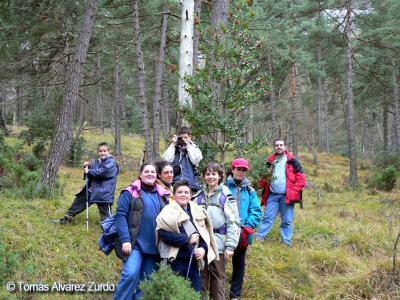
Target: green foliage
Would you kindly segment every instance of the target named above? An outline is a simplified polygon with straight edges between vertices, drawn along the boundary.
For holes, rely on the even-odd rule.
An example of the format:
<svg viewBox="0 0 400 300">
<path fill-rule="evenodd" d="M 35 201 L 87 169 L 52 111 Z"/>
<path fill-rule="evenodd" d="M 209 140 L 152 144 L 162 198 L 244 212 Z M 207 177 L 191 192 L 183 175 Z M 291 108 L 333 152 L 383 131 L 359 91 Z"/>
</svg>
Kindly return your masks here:
<svg viewBox="0 0 400 300">
<path fill-rule="evenodd" d="M 10 280 L 12 274 L 15 272 L 19 265 L 19 258 L 17 254 L 10 252 L 7 246 L 2 242 L 3 238 L 1 238 L 0 241 L 0 284 L 3 286 L 4 283 Z"/>
<path fill-rule="evenodd" d="M 30 145 L 38 141 L 45 143 L 50 141 L 53 135 L 55 128 L 55 120 L 56 114 L 54 113 L 56 108 L 46 107 L 42 104 L 42 105 L 38 104 L 31 112 L 27 118 L 26 122 L 27 130 L 21 131 L 20 135 L 23 140 Z"/>
<path fill-rule="evenodd" d="M 3 193 L 8 195 L 11 197 L 16 197 L 18 196 L 30 199 L 35 197 L 46 198 L 59 194 L 60 190 L 58 183 L 52 193 L 47 187 L 38 188 L 37 183 L 40 176 L 41 161 L 34 155 L 30 153 L 26 153 L 22 151 L 22 146 L 20 143 L 13 146 L 7 144 L 4 137 L 0 136 L 0 187 Z"/>
<path fill-rule="evenodd" d="M 35 156 L 35 157 L 41 160 L 43 160 L 45 157 L 45 153 L 46 149 L 45 144 L 43 141 L 39 141 L 33 146 L 32 151 L 32 152 Z"/>
<path fill-rule="evenodd" d="M 67 164 L 70 166 L 80 166 L 82 158 L 85 152 L 85 148 L 84 147 L 85 141 L 83 137 L 79 137 L 78 139 L 73 139 L 72 143 L 68 152 L 67 160 Z"/>
<path fill-rule="evenodd" d="M 391 165 L 383 169 L 379 169 L 375 171 L 373 175 L 369 178 L 369 187 L 376 188 L 380 190 L 387 191 L 392 191 L 395 186 L 397 179 L 398 175 L 398 171 L 396 170 L 395 166 Z"/>
<path fill-rule="evenodd" d="M 247 157 L 248 159 L 251 163 L 251 168 L 248 174 L 248 176 L 251 180 L 253 187 L 257 187 L 257 180 L 267 174 L 269 170 L 266 163 L 267 153 L 265 149 L 264 148 L 262 152 L 257 152 L 252 154 Z"/>
<path fill-rule="evenodd" d="M 140 289 L 144 292 L 143 300 L 151 300 L 155 299 L 166 300 L 196 300 L 200 299 L 200 294 L 193 290 L 190 285 L 190 282 L 186 280 L 181 276 L 176 275 L 168 265 L 160 264 L 160 267 L 158 271 L 153 273 L 151 279 L 143 281 L 140 285 Z"/>
<path fill-rule="evenodd" d="M 190 107 L 184 107 L 182 111 L 183 116 L 191 125 L 195 136 L 206 136 L 206 143 L 214 145 L 212 150 L 220 153 L 223 161 L 225 153 L 231 151 L 237 154 L 244 154 L 255 147 L 260 145 L 260 140 L 255 140 L 251 146 L 247 142 L 247 133 L 249 126 L 250 109 L 252 105 L 259 102 L 267 95 L 270 88 L 269 79 L 263 68 L 260 68 L 260 61 L 262 40 L 256 40 L 249 29 L 251 22 L 255 17 L 255 12 L 247 6 L 246 1 L 238 1 L 229 15 L 228 23 L 220 29 L 224 33 L 217 33 L 200 26 L 200 51 L 206 59 L 205 67 L 196 71 L 195 75 L 186 78 L 188 85 L 187 90 L 195 104 L 193 111 Z"/>
</svg>

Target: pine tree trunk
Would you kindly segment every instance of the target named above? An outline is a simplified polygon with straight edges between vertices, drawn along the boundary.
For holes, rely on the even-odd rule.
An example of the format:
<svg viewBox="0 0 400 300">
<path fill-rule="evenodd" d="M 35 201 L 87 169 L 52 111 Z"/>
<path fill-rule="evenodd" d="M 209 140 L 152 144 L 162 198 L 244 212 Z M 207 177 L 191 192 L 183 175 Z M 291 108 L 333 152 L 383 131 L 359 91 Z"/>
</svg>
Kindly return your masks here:
<svg viewBox="0 0 400 300">
<path fill-rule="evenodd" d="M 104 125 L 103 114 L 102 93 L 102 81 L 101 64 L 100 53 L 98 50 L 97 54 L 96 65 L 96 78 L 97 82 L 96 87 L 97 87 L 96 92 L 96 113 L 97 111 L 96 120 L 96 125 L 101 127 L 100 128 L 104 134 Z"/>
<path fill-rule="evenodd" d="M 273 70 L 272 61 L 270 53 L 268 53 L 268 65 L 269 75 L 271 79 L 270 84 L 271 88 L 270 93 L 271 106 L 272 124 L 272 135 L 273 139 L 278 138 L 282 138 L 279 135 L 276 117 L 276 99 L 274 87 L 273 76 Z"/>
<path fill-rule="evenodd" d="M 181 107 L 187 107 L 192 108 L 192 100 L 191 95 L 187 93 L 186 89 L 186 83 L 184 79 L 185 76 L 193 76 L 193 41 L 194 19 L 193 12 L 194 14 L 194 0 L 182 0 L 181 29 L 180 50 L 179 73 L 178 100 Z M 181 126 L 188 126 L 189 124 L 186 120 L 182 120 Z"/>
<path fill-rule="evenodd" d="M 363 126 L 361 142 L 361 152 L 365 157 L 365 155 L 367 151 L 366 147 L 367 143 L 367 130 L 368 126 L 367 117 L 367 109 L 364 109 L 363 112 Z"/>
<path fill-rule="evenodd" d="M 297 157 L 298 156 L 297 141 L 297 122 L 296 117 L 298 92 L 297 83 L 297 68 L 296 63 L 293 63 L 291 67 L 290 74 L 290 92 L 289 97 L 291 109 L 290 126 L 290 140 L 293 154 Z"/>
<path fill-rule="evenodd" d="M 5 96 L 2 90 L 0 90 L 0 131 L 4 132 L 2 133 L 7 136 L 9 133 L 9 132 L 6 125 L 3 108 L 3 104 L 5 100 Z M 2 88 L 1 86 L 0 88 Z"/>
<path fill-rule="evenodd" d="M 170 131 L 169 112 L 169 108 L 168 110 L 169 105 L 168 100 L 168 92 L 166 91 L 162 91 L 162 98 L 160 104 L 161 102 L 161 118 L 163 126 L 162 125 L 163 131 L 163 135 L 165 146 L 166 149 L 168 142 L 170 141 L 170 137 L 169 135 Z"/>
<path fill-rule="evenodd" d="M 347 123 L 347 134 L 349 151 L 350 161 L 350 184 L 354 187 L 357 183 L 357 168 L 356 151 L 355 134 L 354 115 L 353 92 L 352 83 L 353 85 L 353 77 L 352 54 L 353 56 L 352 41 L 353 38 L 352 33 L 352 17 L 351 2 L 350 0 L 347 6 L 346 27 L 347 58 L 347 106 L 346 115 Z"/>
<path fill-rule="evenodd" d="M 228 16 L 230 0 L 213 0 L 211 8 L 211 30 L 210 34 L 216 36 L 220 39 L 221 43 L 225 43 L 225 35 L 221 28 L 222 26 L 226 25 L 228 21 Z M 216 81 L 212 81 L 211 83 L 214 101 L 213 105 L 220 109 L 219 115 L 225 116 L 223 107 L 226 106 L 221 98 L 221 90 L 222 88 L 220 83 Z M 223 69 L 225 64 L 223 60 L 217 61 L 212 57 L 210 56 L 211 64 L 216 66 L 217 69 Z M 217 132 L 214 137 L 219 145 L 224 145 L 225 141 L 223 136 L 221 132 Z"/>
<path fill-rule="evenodd" d="M 158 160 L 160 156 L 159 150 L 160 146 L 159 137 L 160 139 L 160 105 L 162 93 L 161 87 L 164 74 L 164 70 L 165 52 L 167 36 L 168 22 L 168 15 L 167 13 L 168 9 L 167 5 L 164 0 L 162 6 L 163 13 L 162 18 L 161 31 L 160 44 L 158 58 L 156 62 L 155 79 L 155 89 L 153 101 L 153 155 L 155 160 Z"/>
<path fill-rule="evenodd" d="M 324 97 L 324 107 L 323 122 L 324 130 L 323 130 L 325 138 L 324 147 L 325 151 L 329 153 L 330 151 L 330 139 L 329 122 L 328 108 L 330 96 L 328 92 L 326 95 L 326 97 Z M 328 83 L 328 81 L 326 81 L 325 80 L 324 85 L 326 88 L 323 90 L 328 91 L 327 85 Z"/>
<path fill-rule="evenodd" d="M 318 147 L 319 151 L 321 151 L 323 142 L 322 141 L 323 130 L 322 117 L 322 104 L 324 101 L 324 96 L 323 85 L 321 75 L 320 73 L 317 80 L 318 82 L 318 123 L 317 128 L 318 126 Z M 322 59 L 321 48 L 319 45 L 317 50 L 318 54 L 318 60 L 319 70 L 321 74 L 322 72 Z"/>
<path fill-rule="evenodd" d="M 85 108 L 87 104 L 86 102 L 85 104 L 83 99 L 80 99 L 78 103 L 78 110 L 79 114 L 78 127 L 77 127 L 75 135 L 74 134 L 73 139 L 78 140 L 81 135 L 83 131 L 85 124 Z"/>
<path fill-rule="evenodd" d="M 82 79 L 82 70 L 90 40 L 96 15 L 97 0 L 89 0 L 85 11 L 85 15 L 82 27 L 74 56 L 67 74 L 67 84 L 66 93 L 59 116 L 57 125 L 51 146 L 50 147 L 48 155 L 45 161 L 40 180 L 40 184 L 53 188 L 56 179 L 56 175 L 64 155 L 71 145 L 74 114 L 76 104 L 79 93 L 79 89 Z"/>
<path fill-rule="evenodd" d="M 22 124 L 22 116 L 23 104 L 20 91 L 20 87 L 18 86 L 16 86 L 16 98 L 17 96 L 16 103 L 16 124 L 17 126 L 21 126 Z"/>
<path fill-rule="evenodd" d="M 117 156 L 122 154 L 121 149 L 121 132 L 120 128 L 121 120 L 120 110 L 121 112 L 120 97 L 120 79 L 119 68 L 120 54 L 119 49 L 117 49 L 115 55 L 115 60 L 114 83 L 115 103 L 114 112 L 114 131 L 115 149 L 115 153 Z"/>
<path fill-rule="evenodd" d="M 399 83 L 398 72 L 397 65 L 394 59 L 392 59 L 392 65 L 393 71 L 392 69 L 393 90 L 393 97 L 394 107 L 395 111 L 394 111 L 395 143 L 396 151 L 397 155 L 400 155 L 400 114 Z"/>
<path fill-rule="evenodd" d="M 384 166 L 387 166 L 388 162 L 389 149 L 388 148 L 389 141 L 388 122 L 388 112 L 389 112 L 388 108 L 388 104 L 386 100 L 387 99 L 383 99 L 382 121 L 383 133 L 383 156 Z"/>
<path fill-rule="evenodd" d="M 142 44 L 141 37 L 142 33 L 140 29 L 139 18 L 139 6 L 138 4 L 139 0 L 132 0 L 133 16 L 133 20 L 135 40 L 135 52 L 136 62 L 138 69 L 139 95 L 139 103 L 141 108 L 142 114 L 142 124 L 144 132 L 145 143 L 144 154 L 144 160 L 153 160 L 152 145 L 150 127 L 150 118 L 148 112 L 146 95 L 145 80 L 145 75 L 144 62 L 142 50 Z"/>
</svg>

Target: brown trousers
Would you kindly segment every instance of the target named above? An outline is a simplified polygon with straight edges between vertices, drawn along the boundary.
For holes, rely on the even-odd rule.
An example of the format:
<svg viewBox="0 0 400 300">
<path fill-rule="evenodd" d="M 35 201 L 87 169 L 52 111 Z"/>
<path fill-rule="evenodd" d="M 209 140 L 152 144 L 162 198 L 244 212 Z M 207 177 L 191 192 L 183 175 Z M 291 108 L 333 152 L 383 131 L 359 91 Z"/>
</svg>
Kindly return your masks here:
<svg viewBox="0 0 400 300">
<path fill-rule="evenodd" d="M 201 292 L 202 296 L 202 299 L 208 299 L 208 291 L 210 294 L 210 299 L 215 300 L 225 300 L 225 295 L 224 288 L 226 276 L 226 262 L 224 258 L 224 254 L 219 254 L 219 261 L 215 261 L 211 262 L 207 267 L 207 264 L 201 272 L 202 288 Z"/>
</svg>

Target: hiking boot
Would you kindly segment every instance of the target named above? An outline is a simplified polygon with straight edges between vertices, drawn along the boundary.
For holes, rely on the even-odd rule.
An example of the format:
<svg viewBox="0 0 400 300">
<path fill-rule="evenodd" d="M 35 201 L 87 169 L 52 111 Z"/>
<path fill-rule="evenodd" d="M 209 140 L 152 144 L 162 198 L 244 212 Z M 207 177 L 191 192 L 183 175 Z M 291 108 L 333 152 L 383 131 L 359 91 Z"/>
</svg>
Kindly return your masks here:
<svg viewBox="0 0 400 300">
<path fill-rule="evenodd" d="M 74 218 L 68 215 L 66 215 L 60 219 L 51 221 L 54 223 L 56 223 L 61 225 L 65 225 L 71 223 L 73 219 Z"/>
</svg>

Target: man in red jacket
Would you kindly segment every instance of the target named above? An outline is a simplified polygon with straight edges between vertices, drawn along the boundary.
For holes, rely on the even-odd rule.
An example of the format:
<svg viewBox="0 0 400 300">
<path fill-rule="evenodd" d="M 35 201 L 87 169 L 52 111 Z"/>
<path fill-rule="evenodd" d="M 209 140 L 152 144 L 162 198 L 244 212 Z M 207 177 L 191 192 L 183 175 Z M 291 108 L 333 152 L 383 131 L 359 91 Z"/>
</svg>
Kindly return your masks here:
<svg viewBox="0 0 400 300">
<path fill-rule="evenodd" d="M 291 247 L 292 242 L 294 209 L 294 203 L 301 201 L 302 191 L 306 184 L 306 179 L 301 164 L 291 153 L 287 151 L 283 140 L 279 139 L 274 142 L 275 153 L 271 155 L 267 158 L 268 176 L 258 180 L 259 187 L 264 189 L 262 197 L 262 205 L 266 205 L 266 209 L 259 228 L 255 236 L 257 240 L 263 241 L 270 231 L 279 211 L 281 219 L 280 231 L 283 243 Z"/>
</svg>

